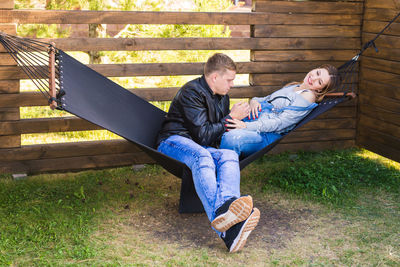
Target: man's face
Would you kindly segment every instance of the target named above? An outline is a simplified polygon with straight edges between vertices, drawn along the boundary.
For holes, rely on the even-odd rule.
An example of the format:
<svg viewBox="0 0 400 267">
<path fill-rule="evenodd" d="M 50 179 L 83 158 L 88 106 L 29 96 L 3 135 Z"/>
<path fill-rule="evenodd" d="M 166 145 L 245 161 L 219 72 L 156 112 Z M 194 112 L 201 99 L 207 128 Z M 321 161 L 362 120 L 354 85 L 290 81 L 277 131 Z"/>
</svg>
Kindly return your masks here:
<svg viewBox="0 0 400 267">
<path fill-rule="evenodd" d="M 217 72 L 213 73 L 212 78 L 213 83 L 211 88 L 215 95 L 216 94 L 221 95 L 225 95 L 229 92 L 230 88 L 234 85 L 233 82 L 235 78 L 236 72 L 228 69 L 222 72 Z"/>
</svg>

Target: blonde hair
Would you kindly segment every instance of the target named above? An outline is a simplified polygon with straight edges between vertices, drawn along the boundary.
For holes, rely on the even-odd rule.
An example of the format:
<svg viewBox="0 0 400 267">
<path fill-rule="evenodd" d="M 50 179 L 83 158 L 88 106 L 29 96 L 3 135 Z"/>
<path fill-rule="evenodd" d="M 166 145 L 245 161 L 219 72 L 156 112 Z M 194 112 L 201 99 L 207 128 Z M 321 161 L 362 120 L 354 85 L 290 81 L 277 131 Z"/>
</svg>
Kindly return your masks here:
<svg viewBox="0 0 400 267">
<path fill-rule="evenodd" d="M 237 67 L 233 60 L 228 56 L 222 53 L 215 53 L 214 55 L 209 58 L 204 67 L 204 74 L 207 76 L 212 73 L 216 71 L 220 72 L 224 72 L 228 69 L 236 72 L 237 68 Z"/>
</svg>

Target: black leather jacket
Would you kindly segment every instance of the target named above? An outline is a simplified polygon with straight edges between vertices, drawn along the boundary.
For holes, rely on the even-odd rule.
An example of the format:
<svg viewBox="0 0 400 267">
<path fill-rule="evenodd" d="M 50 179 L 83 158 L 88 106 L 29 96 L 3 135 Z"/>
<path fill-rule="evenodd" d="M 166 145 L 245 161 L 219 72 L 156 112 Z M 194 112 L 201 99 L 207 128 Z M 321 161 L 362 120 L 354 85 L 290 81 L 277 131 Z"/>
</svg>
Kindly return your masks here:
<svg viewBox="0 0 400 267">
<path fill-rule="evenodd" d="M 202 76 L 185 84 L 177 93 L 172 102 L 170 108 L 157 139 L 157 148 L 161 141 L 173 135 L 180 135 L 191 139 L 203 146 L 207 146 L 218 147 L 221 137 L 226 130 L 226 119 L 232 119 L 229 115 L 229 96 L 214 95 L 207 83 L 204 76 Z"/>
</svg>

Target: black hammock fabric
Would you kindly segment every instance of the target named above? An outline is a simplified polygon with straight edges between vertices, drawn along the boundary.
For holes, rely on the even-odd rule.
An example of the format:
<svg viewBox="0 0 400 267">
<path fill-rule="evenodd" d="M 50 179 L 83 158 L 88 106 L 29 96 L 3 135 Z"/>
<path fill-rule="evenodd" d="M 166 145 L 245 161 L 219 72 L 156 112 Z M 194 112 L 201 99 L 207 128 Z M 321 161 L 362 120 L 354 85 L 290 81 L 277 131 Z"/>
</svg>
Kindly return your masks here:
<svg viewBox="0 0 400 267">
<path fill-rule="evenodd" d="M 171 158 L 158 152 L 154 146 L 157 135 L 165 118 L 166 113 L 153 105 L 76 60 L 64 52 L 59 49 L 60 93 L 58 99 L 61 104 L 62 109 L 79 117 L 102 127 L 136 144 L 146 153 L 158 163 L 170 172 L 178 177 L 182 177 L 186 165 L 181 162 Z"/>
</svg>

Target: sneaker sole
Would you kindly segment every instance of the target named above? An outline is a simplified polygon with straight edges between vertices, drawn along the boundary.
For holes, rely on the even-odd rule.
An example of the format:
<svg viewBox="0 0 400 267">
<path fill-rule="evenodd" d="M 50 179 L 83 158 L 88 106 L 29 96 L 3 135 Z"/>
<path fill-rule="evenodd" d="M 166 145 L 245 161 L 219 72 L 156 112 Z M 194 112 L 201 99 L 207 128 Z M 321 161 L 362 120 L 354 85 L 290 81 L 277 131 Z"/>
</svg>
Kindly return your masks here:
<svg viewBox="0 0 400 267">
<path fill-rule="evenodd" d="M 240 250 L 245 246 L 247 239 L 252 231 L 253 230 L 254 230 L 258 223 L 260 218 L 260 211 L 256 208 L 255 207 L 253 212 L 245 223 L 238 235 L 238 236 L 234 241 L 230 249 L 230 253 L 232 253 L 236 252 Z"/>
<path fill-rule="evenodd" d="M 247 219 L 251 213 L 253 209 L 253 202 L 251 196 L 245 196 L 237 199 L 230 204 L 228 211 L 214 219 L 211 224 L 212 227 L 218 231 L 223 232 L 227 231 L 230 227 L 234 225 Z"/>
</svg>

